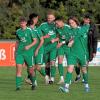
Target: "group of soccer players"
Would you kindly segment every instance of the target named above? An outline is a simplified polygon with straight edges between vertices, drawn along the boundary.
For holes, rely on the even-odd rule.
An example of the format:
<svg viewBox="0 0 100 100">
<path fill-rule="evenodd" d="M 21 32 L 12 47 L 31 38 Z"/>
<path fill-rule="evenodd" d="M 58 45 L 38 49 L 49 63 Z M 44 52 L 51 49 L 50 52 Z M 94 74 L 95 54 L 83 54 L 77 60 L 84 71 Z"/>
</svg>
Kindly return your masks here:
<svg viewBox="0 0 100 100">
<path fill-rule="evenodd" d="M 58 84 L 63 84 L 63 86 L 59 87 L 59 90 L 66 93 L 69 92 L 69 86 L 71 82 L 72 78 L 72 73 L 75 66 L 75 70 L 81 68 L 82 73 L 84 81 L 85 91 L 88 92 L 90 88 L 89 89 L 88 78 L 88 73 L 87 69 L 88 63 L 90 60 L 90 56 L 95 57 L 96 51 L 97 41 L 97 37 L 93 35 L 94 33 L 90 34 L 89 33 L 91 25 L 90 24 L 91 19 L 87 16 L 83 17 L 84 21 L 83 25 L 80 26 L 78 19 L 74 16 L 69 17 L 68 21 L 66 24 L 61 16 L 59 16 L 55 17 L 54 13 L 50 12 L 47 15 L 47 21 L 43 23 L 39 26 L 37 27 L 38 20 L 39 16 L 38 15 L 34 13 L 30 14 L 28 22 L 24 17 L 20 17 L 20 28 L 16 31 L 16 35 L 17 39 L 16 44 L 15 58 L 16 62 L 16 90 L 20 90 L 22 81 L 22 68 L 24 64 L 28 67 L 27 68 L 28 77 L 31 82 L 32 90 L 34 90 L 37 84 L 36 77 L 36 71 L 39 71 L 42 76 L 44 76 L 46 85 L 47 84 L 53 84 L 55 80 L 56 68 L 55 66 L 56 58 L 58 58 L 58 69 L 60 77 L 60 82 L 59 80 Z M 67 71 L 64 79 L 64 75 L 63 62 L 64 56 L 66 57 L 68 68 L 67 66 Z M 92 36 L 93 34 L 92 41 L 94 44 L 91 45 L 96 47 L 91 51 L 88 46 L 92 44 L 88 42 L 89 35 Z M 40 67 L 45 63 L 47 69 L 45 71 L 44 67 Z M 80 77 L 79 70 L 76 79 L 78 80 Z M 49 68 L 50 69 L 50 73 L 48 73 Z"/>
</svg>

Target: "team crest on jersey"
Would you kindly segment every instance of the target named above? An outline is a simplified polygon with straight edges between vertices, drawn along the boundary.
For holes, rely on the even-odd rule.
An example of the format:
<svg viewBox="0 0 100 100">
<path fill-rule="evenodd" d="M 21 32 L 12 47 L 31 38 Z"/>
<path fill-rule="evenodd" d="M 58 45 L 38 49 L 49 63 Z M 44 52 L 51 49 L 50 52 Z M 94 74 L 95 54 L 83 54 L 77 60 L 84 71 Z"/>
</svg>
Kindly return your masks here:
<svg viewBox="0 0 100 100">
<path fill-rule="evenodd" d="M 54 35 L 55 33 L 53 30 L 51 32 L 50 30 L 48 34 L 50 35 Z"/>
<path fill-rule="evenodd" d="M 23 42 L 27 42 L 26 41 L 25 37 L 21 37 L 21 39 L 19 39 Z"/>
</svg>

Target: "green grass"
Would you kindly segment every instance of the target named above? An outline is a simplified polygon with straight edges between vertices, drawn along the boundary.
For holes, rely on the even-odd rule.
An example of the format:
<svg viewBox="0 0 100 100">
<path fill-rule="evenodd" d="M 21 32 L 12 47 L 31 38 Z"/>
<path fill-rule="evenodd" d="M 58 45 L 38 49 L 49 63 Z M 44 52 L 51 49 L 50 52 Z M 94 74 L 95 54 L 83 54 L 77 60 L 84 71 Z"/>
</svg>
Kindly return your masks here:
<svg viewBox="0 0 100 100">
<path fill-rule="evenodd" d="M 44 83 L 44 78 L 39 75 L 41 74 L 37 73 L 37 76 L 38 86 L 35 91 L 32 91 L 30 87 L 30 85 L 29 85 L 24 82 L 24 78 L 25 78 L 27 74 L 26 75 L 26 70 L 24 67 L 23 72 L 23 83 L 21 91 L 17 91 L 16 93 L 15 88 L 15 67 L 0 67 L 0 100 L 100 100 L 100 71 L 100 67 L 90 67 L 89 70 L 89 80 L 91 91 L 89 93 L 85 93 L 84 90 L 83 84 L 80 82 L 76 84 L 75 83 L 71 85 L 70 90 L 71 91 L 67 94 L 63 93 L 65 94 L 59 92 L 58 87 L 59 89 L 59 85 L 56 85 L 56 83 L 53 85 L 47 85 L 47 87 Z M 57 72 L 56 78 L 56 82 L 58 82 L 59 76 Z M 75 75 L 75 73 L 74 72 L 73 79 Z"/>
</svg>

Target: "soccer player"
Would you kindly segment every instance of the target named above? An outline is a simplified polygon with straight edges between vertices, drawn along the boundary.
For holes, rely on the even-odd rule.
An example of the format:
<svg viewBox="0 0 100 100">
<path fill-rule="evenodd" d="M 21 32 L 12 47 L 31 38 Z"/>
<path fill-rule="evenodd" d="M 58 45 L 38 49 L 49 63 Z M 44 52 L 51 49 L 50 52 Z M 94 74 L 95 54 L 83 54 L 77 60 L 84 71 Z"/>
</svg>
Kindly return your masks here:
<svg viewBox="0 0 100 100">
<path fill-rule="evenodd" d="M 71 27 L 69 30 L 69 33 L 72 38 L 73 38 L 70 42 L 69 41 L 70 45 L 68 43 L 68 45 L 70 48 L 70 52 L 68 56 L 67 57 L 68 68 L 65 78 L 65 83 L 64 87 L 60 87 L 59 89 L 63 92 L 67 93 L 69 92 L 69 88 L 70 82 L 72 78 L 72 73 L 74 69 L 74 64 L 75 66 L 78 62 L 81 66 L 81 67 L 83 75 L 83 79 L 85 80 L 85 85 L 84 83 L 85 89 L 86 93 L 87 92 L 89 91 L 88 78 L 87 68 L 85 67 L 87 67 L 88 57 L 88 52 L 87 41 L 87 37 L 88 27 L 90 26 L 83 27 L 85 28 L 81 28 L 77 25 L 79 25 L 77 18 L 73 16 L 74 17 L 70 17 L 68 20 L 69 24 Z"/>
<path fill-rule="evenodd" d="M 86 14 L 83 19 L 83 22 L 81 27 L 84 27 L 85 25 L 89 25 L 88 38 L 88 45 L 87 43 L 88 47 L 89 55 L 89 60 L 87 61 L 92 61 L 92 59 L 96 56 L 97 46 L 97 32 L 95 24 L 93 23 L 89 14 Z M 81 77 L 80 72 L 80 67 L 76 66 L 75 69 L 77 75 L 75 79 L 75 82 L 78 82 L 79 81 Z M 83 81 L 84 83 L 84 80 Z"/>
<path fill-rule="evenodd" d="M 70 26 L 64 23 L 63 18 L 59 16 L 59 18 L 58 16 L 55 20 L 55 23 L 57 28 L 57 32 L 59 39 L 58 46 L 57 44 L 58 52 L 57 54 L 58 58 L 58 68 L 60 76 L 60 81 L 57 83 L 60 84 L 64 83 L 64 76 L 63 63 L 64 56 L 68 57 L 67 56 L 69 52 L 69 49 L 67 44 L 69 40 L 69 35 L 68 30 L 70 27 Z"/>
<path fill-rule="evenodd" d="M 20 20 L 20 29 L 17 30 L 16 34 L 17 38 L 16 47 L 16 53 L 15 57 L 16 61 L 16 90 L 20 90 L 22 79 L 22 75 L 21 77 L 22 71 L 22 67 L 24 63 L 26 63 L 28 68 L 29 68 L 30 79 L 32 83 L 32 90 L 34 90 L 35 86 L 34 84 L 35 80 L 35 75 L 33 65 L 34 67 L 33 58 L 33 54 L 32 56 L 33 51 L 33 47 L 36 43 L 37 42 L 36 35 L 32 33 L 31 29 L 27 27 L 27 22 L 25 18 L 23 17 L 21 17 Z"/>
<path fill-rule="evenodd" d="M 56 69 L 55 64 L 56 58 L 56 54 L 57 50 L 56 47 L 58 39 L 57 37 L 56 39 L 56 32 L 54 20 L 55 20 L 55 15 L 51 12 L 50 11 L 47 15 L 47 22 L 42 23 L 40 26 L 41 30 L 43 34 L 44 40 L 44 58 L 45 62 L 44 60 L 45 64 L 48 63 L 48 58 L 50 62 L 50 69 L 51 81 L 49 82 L 53 83 L 54 81 L 55 73 Z M 48 79 L 49 81 L 49 78 Z"/>
<path fill-rule="evenodd" d="M 34 59 L 35 67 L 34 65 L 35 69 L 36 70 L 38 70 L 45 78 L 46 76 L 44 68 L 41 67 L 41 66 L 43 63 L 43 58 L 44 48 L 43 47 L 44 39 L 41 31 L 38 26 L 37 28 L 36 25 L 38 21 L 38 15 L 34 13 L 32 13 L 29 17 L 30 19 L 28 23 L 30 28 L 31 28 L 33 34 L 34 33 L 36 36 L 37 42 L 35 46 L 34 44 L 33 51 Z"/>
</svg>

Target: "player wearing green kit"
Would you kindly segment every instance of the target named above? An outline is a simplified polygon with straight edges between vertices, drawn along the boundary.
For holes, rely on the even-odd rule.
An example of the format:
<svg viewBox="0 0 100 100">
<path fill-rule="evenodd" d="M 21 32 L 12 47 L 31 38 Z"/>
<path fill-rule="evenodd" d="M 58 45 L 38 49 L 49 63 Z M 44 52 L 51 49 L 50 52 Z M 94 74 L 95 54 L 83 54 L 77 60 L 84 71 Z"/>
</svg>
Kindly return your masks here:
<svg viewBox="0 0 100 100">
<path fill-rule="evenodd" d="M 86 27 L 87 26 L 89 28 L 88 31 L 89 29 L 88 34 L 88 45 L 87 43 L 89 54 L 89 60 L 87 61 L 92 61 L 92 59 L 96 56 L 97 46 L 97 35 L 98 37 L 96 27 L 94 23 L 93 23 L 91 18 L 89 14 L 85 14 L 85 16 L 83 18 L 83 22 L 81 26 L 82 27 Z M 75 69 L 77 75 L 74 82 L 77 82 L 81 79 L 80 68 L 79 66 L 76 66 Z M 84 80 L 81 81 L 84 83 Z M 87 67 L 88 69 L 88 66 Z"/>
<path fill-rule="evenodd" d="M 36 43 L 37 42 L 36 35 L 32 33 L 31 29 L 26 26 L 27 22 L 25 18 L 21 18 L 20 21 L 20 26 L 21 28 L 17 30 L 16 34 L 17 38 L 16 46 L 16 50 L 15 54 L 16 53 L 15 57 L 16 61 L 16 90 L 20 90 L 22 79 L 21 75 L 22 71 L 22 67 L 24 63 L 26 63 L 29 69 L 30 79 L 32 83 L 32 90 L 34 90 L 35 86 L 34 84 L 35 80 L 35 75 L 33 65 L 34 65 L 33 58 L 33 54 L 32 56 L 33 52 L 33 47 Z"/>
<path fill-rule="evenodd" d="M 88 79 L 87 68 L 86 68 L 88 60 L 88 51 L 86 37 L 87 39 L 87 33 L 88 31 L 86 27 L 82 28 L 78 27 L 79 23 L 78 25 L 78 19 L 77 21 L 76 17 L 70 17 L 68 21 L 71 27 L 69 30 L 69 33 L 71 37 L 73 37 L 73 40 L 72 38 L 71 42 L 70 41 L 68 45 L 70 48 L 70 54 L 69 52 L 67 59 L 68 57 L 67 61 L 68 65 L 68 70 L 65 77 L 65 83 L 64 87 L 60 87 L 59 89 L 63 92 L 67 92 L 65 93 L 69 92 L 69 85 L 72 78 L 72 73 L 74 68 L 74 64 L 75 66 L 78 62 L 82 67 L 80 68 L 82 69 L 83 77 L 85 81 L 85 91 L 88 92 L 89 90 Z"/>
<path fill-rule="evenodd" d="M 55 22 L 57 29 L 56 28 L 59 39 L 59 41 L 57 46 L 58 48 L 58 54 L 57 52 L 58 60 L 58 68 L 60 76 L 60 81 L 57 83 L 60 84 L 64 83 L 64 76 L 63 63 L 64 56 L 68 57 L 67 56 L 69 52 L 69 49 L 67 45 L 68 41 L 69 41 L 69 37 L 68 30 L 70 27 L 69 25 L 65 24 L 62 17 L 57 17 L 55 21 Z"/>
<path fill-rule="evenodd" d="M 34 62 L 35 64 L 34 69 L 39 71 L 43 76 L 46 76 L 44 68 L 41 67 L 41 66 L 43 63 L 43 56 L 44 50 L 43 45 L 44 41 L 41 30 L 38 28 L 40 27 L 36 28 L 35 24 L 36 25 L 38 21 L 38 15 L 34 13 L 33 13 L 29 16 L 31 16 L 30 20 L 28 22 L 30 29 L 31 27 L 32 33 L 34 33 L 36 36 L 37 41 L 36 46 L 35 44 L 33 48 Z"/>
<path fill-rule="evenodd" d="M 54 22 L 55 18 L 54 14 L 50 12 L 50 13 L 47 14 L 47 22 L 42 23 L 40 26 L 42 32 L 44 37 L 44 53 L 45 65 L 47 62 L 49 58 L 50 62 L 50 66 L 51 80 L 52 84 L 54 82 L 55 72 L 56 68 L 55 67 L 56 54 L 57 50 L 56 48 L 57 42 L 55 41 L 58 41 L 58 38 L 56 38 L 56 30 Z"/>
</svg>

